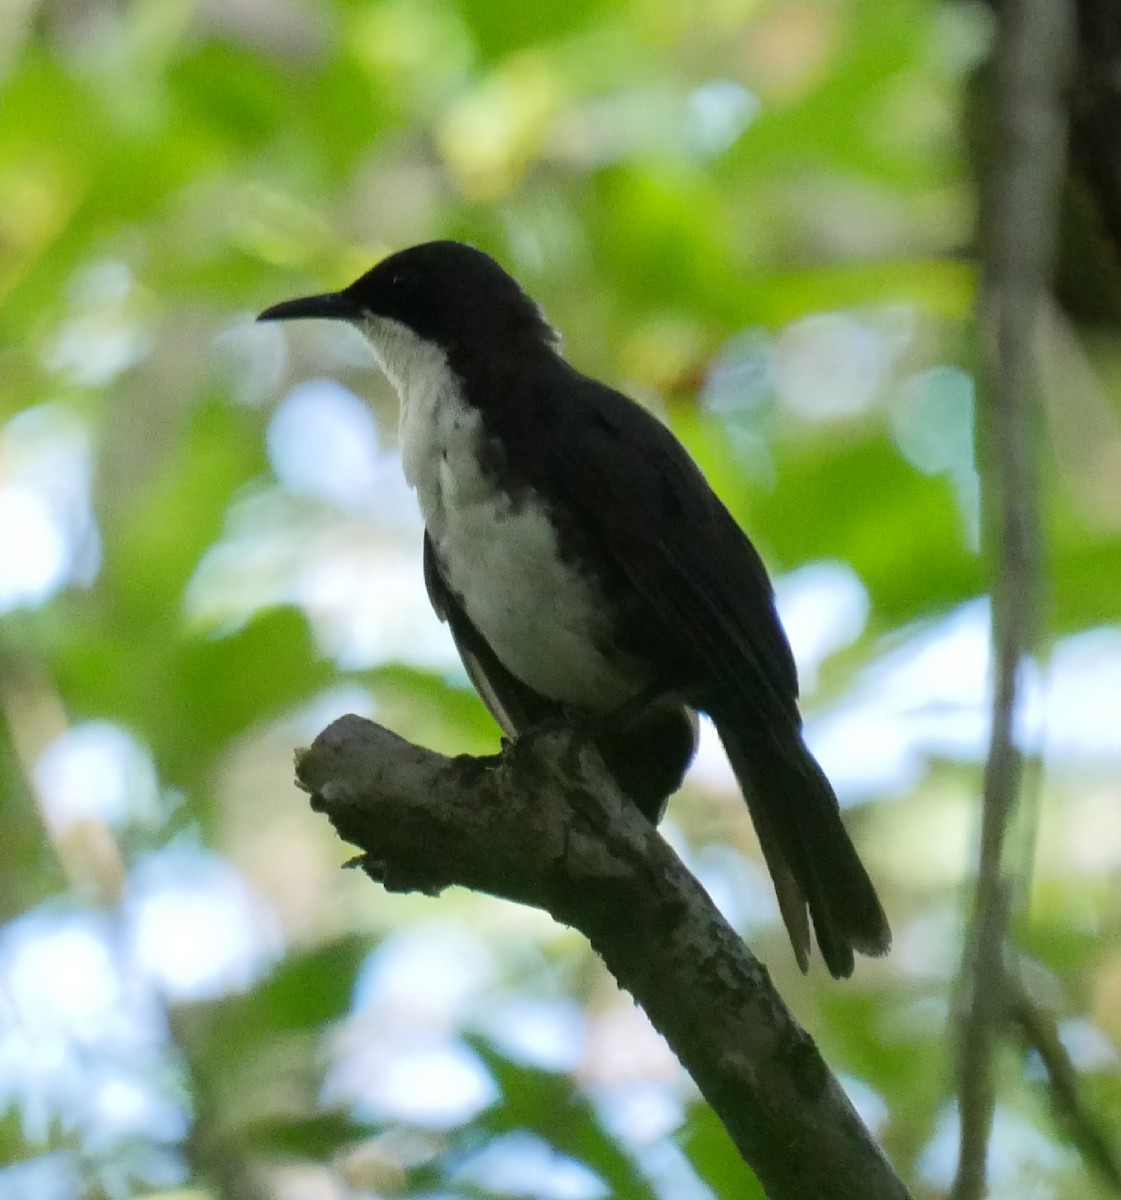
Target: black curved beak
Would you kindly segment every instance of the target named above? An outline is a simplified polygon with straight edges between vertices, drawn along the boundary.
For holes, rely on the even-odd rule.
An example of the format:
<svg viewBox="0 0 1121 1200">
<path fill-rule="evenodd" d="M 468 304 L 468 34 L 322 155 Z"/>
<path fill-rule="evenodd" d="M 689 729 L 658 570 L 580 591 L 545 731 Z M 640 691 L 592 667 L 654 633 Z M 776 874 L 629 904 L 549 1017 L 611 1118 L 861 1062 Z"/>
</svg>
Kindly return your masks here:
<svg viewBox="0 0 1121 1200">
<path fill-rule="evenodd" d="M 357 319 L 360 314 L 353 302 L 342 292 L 334 292 L 288 300 L 269 307 L 258 315 L 257 321 L 266 321 L 302 319 L 330 319 L 351 321 Z"/>
</svg>

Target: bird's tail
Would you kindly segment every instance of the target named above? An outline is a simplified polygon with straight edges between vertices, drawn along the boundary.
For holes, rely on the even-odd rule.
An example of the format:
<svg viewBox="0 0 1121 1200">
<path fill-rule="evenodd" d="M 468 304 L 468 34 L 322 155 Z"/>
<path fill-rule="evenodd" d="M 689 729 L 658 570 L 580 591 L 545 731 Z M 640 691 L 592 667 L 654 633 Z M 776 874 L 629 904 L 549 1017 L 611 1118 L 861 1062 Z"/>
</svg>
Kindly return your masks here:
<svg viewBox="0 0 1121 1200">
<path fill-rule="evenodd" d="M 886 954 L 891 944 L 891 931 L 873 886 L 842 823 L 837 798 L 825 775 L 800 738 L 782 745 L 764 736 L 746 736 L 739 732 L 740 725 L 716 719 L 718 731 L 748 805 L 773 882 L 781 911 L 800 968 L 807 970 L 810 947 L 810 919 L 826 965 L 834 977 L 848 977 L 854 968 L 854 951 L 875 956 Z"/>
</svg>

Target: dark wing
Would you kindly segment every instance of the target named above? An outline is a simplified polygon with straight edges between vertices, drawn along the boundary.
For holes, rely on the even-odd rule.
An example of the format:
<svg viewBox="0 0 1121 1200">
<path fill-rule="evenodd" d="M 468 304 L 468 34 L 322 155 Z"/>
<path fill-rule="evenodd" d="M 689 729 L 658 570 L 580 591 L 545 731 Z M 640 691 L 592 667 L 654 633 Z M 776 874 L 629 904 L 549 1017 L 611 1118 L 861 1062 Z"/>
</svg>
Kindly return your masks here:
<svg viewBox="0 0 1121 1200">
<path fill-rule="evenodd" d="M 696 676 L 674 682 L 694 683 L 713 694 L 690 697 L 701 706 L 725 701 L 762 730 L 796 732 L 799 728 L 797 671 L 775 608 L 772 587 L 759 555 L 678 441 L 659 422 L 621 394 L 585 379 L 563 428 L 559 429 L 552 451 L 564 460 L 564 469 L 551 473 L 564 493 L 551 497 L 558 510 L 573 514 L 574 531 L 589 556 L 617 578 L 628 602 L 640 606 L 631 625 L 650 632 L 649 652 L 662 658 L 671 647 L 684 670 Z"/>
</svg>

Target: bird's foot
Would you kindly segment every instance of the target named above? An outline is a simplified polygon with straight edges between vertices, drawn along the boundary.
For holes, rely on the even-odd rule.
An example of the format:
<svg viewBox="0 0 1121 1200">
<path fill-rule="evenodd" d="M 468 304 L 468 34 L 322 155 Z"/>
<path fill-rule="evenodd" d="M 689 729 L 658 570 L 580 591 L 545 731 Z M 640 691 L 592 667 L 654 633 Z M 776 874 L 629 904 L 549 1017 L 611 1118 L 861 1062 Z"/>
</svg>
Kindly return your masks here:
<svg viewBox="0 0 1121 1200">
<path fill-rule="evenodd" d="M 565 733 L 582 742 L 596 744 L 626 734 L 635 721 L 646 714 L 662 693 L 651 690 L 637 695 L 613 709 L 598 712 L 564 705 L 555 715 L 541 719 L 519 736 L 519 740 L 541 737 L 557 733 Z"/>
<path fill-rule="evenodd" d="M 519 735 L 517 741 L 535 740 L 554 735 L 563 734 L 581 741 L 594 741 L 600 732 L 600 715 L 583 710 L 566 707 L 555 715 L 541 719 Z"/>
<path fill-rule="evenodd" d="M 459 785 L 472 786 L 478 783 L 486 773 L 496 768 L 502 760 L 502 753 L 494 755 L 478 756 L 467 754 L 460 754 L 453 757 L 450 762 L 449 770 Z M 504 751 L 506 746 L 505 739 L 503 745 Z"/>
</svg>

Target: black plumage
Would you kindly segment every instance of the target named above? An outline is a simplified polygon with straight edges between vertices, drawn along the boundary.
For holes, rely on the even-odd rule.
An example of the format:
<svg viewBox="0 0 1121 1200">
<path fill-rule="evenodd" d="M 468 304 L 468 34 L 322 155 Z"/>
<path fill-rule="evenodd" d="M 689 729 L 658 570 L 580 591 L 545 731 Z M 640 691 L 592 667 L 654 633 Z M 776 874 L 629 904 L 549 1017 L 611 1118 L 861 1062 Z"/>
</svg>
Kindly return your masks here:
<svg viewBox="0 0 1121 1200">
<path fill-rule="evenodd" d="M 493 488 L 507 517 L 526 505 L 543 514 L 555 536 L 555 552 L 592 607 L 586 635 L 627 701 L 575 706 L 518 675 L 495 651 L 494 606 L 479 604 L 479 584 L 426 533 L 423 570 L 432 604 L 449 626 L 472 681 L 499 723 L 511 737 L 545 721 L 574 718 L 586 723 L 620 785 L 651 820 L 658 821 L 694 754 L 696 710 L 712 717 L 750 809 L 799 965 L 808 965 L 811 922 L 828 968 L 835 977 L 851 974 L 854 951 L 878 956 L 890 947 L 890 931 L 874 889 L 841 822 L 836 795 L 803 741 L 795 664 L 776 611 L 771 583 L 755 549 L 672 432 L 628 397 L 579 373 L 558 354 L 555 336 L 536 305 L 491 258 L 456 242 L 429 243 L 391 256 L 343 292 L 280 304 L 261 317 L 332 316 L 354 321 L 377 347 L 405 402 L 420 373 L 398 343 L 435 348 L 448 373 L 438 404 L 461 405 L 470 416 L 471 480 Z"/>
</svg>

